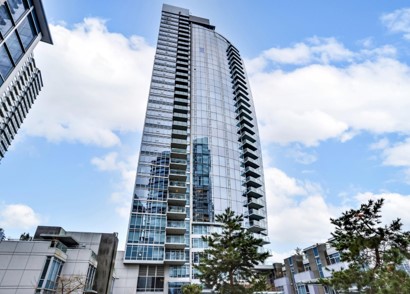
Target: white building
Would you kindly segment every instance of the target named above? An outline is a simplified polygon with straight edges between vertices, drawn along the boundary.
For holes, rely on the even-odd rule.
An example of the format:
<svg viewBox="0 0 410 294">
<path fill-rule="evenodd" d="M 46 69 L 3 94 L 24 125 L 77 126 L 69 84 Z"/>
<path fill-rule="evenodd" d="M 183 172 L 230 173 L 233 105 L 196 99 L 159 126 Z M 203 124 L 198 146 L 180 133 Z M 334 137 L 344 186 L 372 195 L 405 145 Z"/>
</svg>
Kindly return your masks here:
<svg viewBox="0 0 410 294">
<path fill-rule="evenodd" d="M 73 232 L 66 232 L 60 227 L 38 227 L 34 239 L 29 241 L 13 240 L 4 241 L 0 243 L 0 293 L 4 294 L 43 293 L 55 293 L 56 289 L 75 290 L 70 293 L 111 293 L 114 263 L 118 240 L 116 233 L 112 234 Z"/>
</svg>

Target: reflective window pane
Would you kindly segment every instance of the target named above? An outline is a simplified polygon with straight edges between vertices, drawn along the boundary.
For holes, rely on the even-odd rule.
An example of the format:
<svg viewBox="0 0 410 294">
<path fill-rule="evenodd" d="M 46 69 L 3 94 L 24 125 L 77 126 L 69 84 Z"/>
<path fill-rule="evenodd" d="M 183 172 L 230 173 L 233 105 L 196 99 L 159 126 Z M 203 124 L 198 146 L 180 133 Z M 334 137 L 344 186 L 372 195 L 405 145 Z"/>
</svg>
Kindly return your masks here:
<svg viewBox="0 0 410 294">
<path fill-rule="evenodd" d="M 0 72 L 4 78 L 7 78 L 13 67 L 12 63 L 8 54 L 4 46 L 1 46 L 0 49 Z"/>
<path fill-rule="evenodd" d="M 12 23 L 10 15 L 7 8 L 4 4 L 0 6 L 0 30 L 3 36 L 4 37 L 8 31 L 9 31 L 12 26 Z"/>
<path fill-rule="evenodd" d="M 33 23 L 33 22 L 30 15 L 28 17 L 24 19 L 20 26 L 18 28 L 18 32 L 21 40 L 25 49 L 27 49 L 35 37 L 35 31 Z"/>
<path fill-rule="evenodd" d="M 8 0 L 9 7 L 12 14 L 14 20 L 17 21 L 23 14 L 27 8 L 25 1 L 21 0 Z"/>
<path fill-rule="evenodd" d="M 6 43 L 10 53 L 12 57 L 14 62 L 17 63 L 20 58 L 23 54 L 23 50 L 21 46 L 17 36 L 15 32 L 13 32 L 7 40 Z"/>
</svg>

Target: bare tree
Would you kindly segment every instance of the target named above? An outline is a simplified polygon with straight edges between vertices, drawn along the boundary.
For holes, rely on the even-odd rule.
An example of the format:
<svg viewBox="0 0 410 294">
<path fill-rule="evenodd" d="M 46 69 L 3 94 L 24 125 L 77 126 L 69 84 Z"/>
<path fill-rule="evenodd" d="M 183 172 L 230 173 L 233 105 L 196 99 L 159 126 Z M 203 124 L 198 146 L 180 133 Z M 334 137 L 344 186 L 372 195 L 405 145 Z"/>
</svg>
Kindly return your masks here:
<svg viewBox="0 0 410 294">
<path fill-rule="evenodd" d="M 61 276 L 58 278 L 57 285 L 57 293 L 60 294 L 64 294 L 79 293 L 83 293 L 83 292 L 85 285 L 85 277 L 77 275 L 72 275 L 70 276 Z"/>
</svg>

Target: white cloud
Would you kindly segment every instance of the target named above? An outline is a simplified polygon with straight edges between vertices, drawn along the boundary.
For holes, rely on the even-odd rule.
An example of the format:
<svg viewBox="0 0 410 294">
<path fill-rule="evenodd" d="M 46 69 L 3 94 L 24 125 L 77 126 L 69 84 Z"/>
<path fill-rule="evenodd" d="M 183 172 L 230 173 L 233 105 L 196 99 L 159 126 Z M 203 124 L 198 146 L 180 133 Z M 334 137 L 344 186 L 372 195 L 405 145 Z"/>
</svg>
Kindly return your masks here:
<svg viewBox="0 0 410 294">
<path fill-rule="evenodd" d="M 410 137 L 403 142 L 397 144 L 393 146 L 386 148 L 383 152 L 384 159 L 383 164 L 391 166 L 393 166 L 410 167 Z"/>
<path fill-rule="evenodd" d="M 337 139 L 343 142 L 364 131 L 379 134 L 398 132 L 406 133 L 410 132 L 410 122 L 407 111 L 410 106 L 408 95 L 410 91 L 410 67 L 390 57 L 379 56 L 378 58 L 357 62 L 348 63 L 343 67 L 327 64 L 312 64 L 295 68 L 288 71 L 276 70 L 270 71 L 266 69 L 251 73 L 250 78 L 262 138 L 265 143 L 273 142 L 283 144 L 298 142 L 308 146 L 314 146 L 327 139 Z M 262 59 L 263 55 L 256 58 Z M 269 63 L 267 58 L 264 62 Z"/>
<path fill-rule="evenodd" d="M 11 230 L 15 229 L 28 230 L 40 224 L 41 219 L 40 215 L 35 212 L 32 208 L 24 204 L 9 204 L 0 206 L 0 226 L 6 230 Z"/>
<path fill-rule="evenodd" d="M 138 163 L 138 157 L 137 153 L 122 159 L 117 152 L 111 152 L 102 157 L 96 157 L 92 158 L 91 163 L 99 169 L 100 171 L 116 173 L 120 180 L 117 183 L 114 188 L 115 191 L 110 195 L 110 200 L 115 206 L 115 210 L 120 217 L 129 218 L 130 209 L 130 205 L 132 198 L 132 193 L 135 180 L 137 161 Z"/>
<path fill-rule="evenodd" d="M 154 49 L 147 44 L 142 37 L 135 36 L 127 37 L 117 33 L 109 32 L 104 21 L 96 18 L 87 18 L 70 30 L 63 24 L 49 25 L 53 36 L 54 45 L 40 44 L 35 53 L 37 63 L 42 72 L 45 85 L 23 127 L 27 134 L 35 136 L 42 136 L 53 142 L 65 141 L 78 142 L 106 147 L 120 144 L 119 132 L 135 131 L 142 127 L 149 87 L 150 73 L 152 69 Z"/>
<path fill-rule="evenodd" d="M 314 62 L 324 63 L 328 63 L 332 61 L 341 61 L 350 60 L 354 54 L 344 47 L 345 46 L 333 38 L 324 38 L 314 37 L 306 40 L 306 43 L 296 43 L 293 47 L 283 48 L 272 48 L 263 52 L 263 57 L 275 63 L 285 64 L 302 65 Z"/>
<path fill-rule="evenodd" d="M 290 148 L 287 153 L 287 157 L 288 156 L 294 159 L 296 162 L 307 165 L 311 164 L 317 160 L 317 155 L 314 153 L 309 153 L 301 150 L 303 149 L 299 146 L 298 146 L 294 148 Z"/>
<path fill-rule="evenodd" d="M 275 168 L 270 167 L 265 169 L 265 181 L 266 187 L 269 234 L 271 243 L 268 247 L 271 251 L 273 255 L 268 261 L 282 262 L 284 258 L 288 257 L 293 254 L 296 247 L 305 248 L 315 243 L 326 242 L 330 237 L 335 228 L 330 222 L 330 218 L 338 218 L 343 212 L 352 208 L 357 210 L 362 203 L 366 203 L 370 199 L 385 198 L 385 203 L 381 212 L 383 223 L 386 224 L 397 218 L 402 218 L 403 230 L 410 230 L 410 216 L 408 212 L 410 209 L 410 195 L 404 195 L 386 192 L 380 193 L 366 192 L 344 195 L 345 200 L 342 204 L 333 205 L 329 204 L 327 200 L 324 192 L 318 184 L 300 180 L 290 177 L 280 170 Z"/>
<path fill-rule="evenodd" d="M 387 148 L 389 145 L 389 140 L 387 138 L 383 138 L 378 141 L 370 145 L 370 149 L 373 150 L 381 150 Z"/>
<path fill-rule="evenodd" d="M 402 33 L 404 38 L 408 40 L 410 40 L 410 8 L 404 8 L 393 11 L 392 13 L 390 13 L 382 15 L 381 20 L 383 24 L 387 27 L 387 29 L 394 33 Z"/>
<path fill-rule="evenodd" d="M 329 220 L 334 214 L 338 210 L 326 204 L 320 185 L 306 181 L 300 181 L 287 175 L 279 169 L 270 167 L 265 169 L 265 179 L 266 189 L 269 233 L 271 244 L 269 247 L 273 251 L 281 258 L 286 254 L 283 253 L 298 247 L 308 246 L 312 243 L 325 241 L 329 238 L 332 227 Z M 279 261 L 277 257 L 272 260 Z"/>
</svg>

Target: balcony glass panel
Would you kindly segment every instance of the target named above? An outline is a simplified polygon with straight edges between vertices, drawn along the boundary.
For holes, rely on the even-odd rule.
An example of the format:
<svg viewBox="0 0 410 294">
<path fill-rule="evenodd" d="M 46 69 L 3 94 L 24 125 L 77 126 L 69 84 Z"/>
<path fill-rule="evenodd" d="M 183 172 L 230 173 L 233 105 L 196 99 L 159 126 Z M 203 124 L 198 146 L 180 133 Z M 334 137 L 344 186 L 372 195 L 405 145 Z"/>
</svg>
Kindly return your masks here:
<svg viewBox="0 0 410 294">
<path fill-rule="evenodd" d="M 9 37 L 6 42 L 8 48 L 14 62 L 15 62 L 16 64 L 23 54 L 23 50 L 21 46 L 17 36 L 15 32 L 13 32 Z"/>
<path fill-rule="evenodd" d="M 0 31 L 3 36 L 4 37 L 10 29 L 11 29 L 12 25 L 11 17 L 6 6 L 4 4 L 0 6 Z"/>
</svg>

